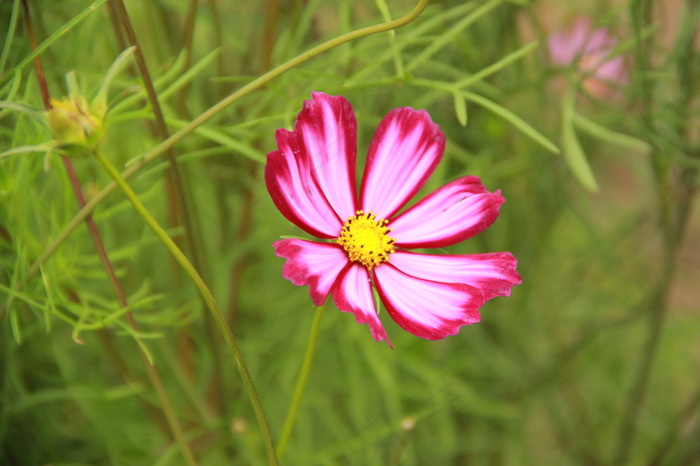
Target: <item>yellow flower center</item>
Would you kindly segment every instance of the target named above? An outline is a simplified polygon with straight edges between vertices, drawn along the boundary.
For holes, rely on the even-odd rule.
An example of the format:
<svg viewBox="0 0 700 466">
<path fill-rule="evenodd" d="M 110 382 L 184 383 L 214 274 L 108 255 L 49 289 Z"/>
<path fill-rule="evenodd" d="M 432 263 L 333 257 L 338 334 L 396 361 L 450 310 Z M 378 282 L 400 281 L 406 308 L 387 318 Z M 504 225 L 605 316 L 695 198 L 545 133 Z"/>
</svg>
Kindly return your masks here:
<svg viewBox="0 0 700 466">
<path fill-rule="evenodd" d="M 362 210 L 356 212 L 355 216 L 349 218 L 344 224 L 337 241 L 348 254 L 350 261 L 359 262 L 370 270 L 375 266 L 389 260 L 389 254 L 393 253 L 395 240 L 387 235 L 392 230 L 387 228 L 388 220 L 376 220 L 376 215 L 371 212 L 365 214 Z"/>
</svg>

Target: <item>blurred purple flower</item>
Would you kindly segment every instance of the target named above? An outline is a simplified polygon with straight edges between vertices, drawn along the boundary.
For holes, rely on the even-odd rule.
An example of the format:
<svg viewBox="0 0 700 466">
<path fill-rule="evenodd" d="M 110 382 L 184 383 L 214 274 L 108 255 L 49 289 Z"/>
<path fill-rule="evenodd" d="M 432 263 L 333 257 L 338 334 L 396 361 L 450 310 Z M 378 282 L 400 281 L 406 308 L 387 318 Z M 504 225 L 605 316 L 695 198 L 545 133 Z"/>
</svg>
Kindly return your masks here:
<svg viewBox="0 0 700 466">
<path fill-rule="evenodd" d="M 618 44 L 617 40 L 612 36 L 606 28 L 600 28 L 593 30 L 587 19 L 578 19 L 571 28 L 554 33 L 549 37 L 549 49 L 552 60 L 557 66 L 575 66 L 579 73 L 583 78 L 583 87 L 592 94 L 600 97 L 609 96 L 618 86 L 627 84 L 628 79 L 626 65 L 626 57 L 622 55 L 610 56 Z"/>
</svg>

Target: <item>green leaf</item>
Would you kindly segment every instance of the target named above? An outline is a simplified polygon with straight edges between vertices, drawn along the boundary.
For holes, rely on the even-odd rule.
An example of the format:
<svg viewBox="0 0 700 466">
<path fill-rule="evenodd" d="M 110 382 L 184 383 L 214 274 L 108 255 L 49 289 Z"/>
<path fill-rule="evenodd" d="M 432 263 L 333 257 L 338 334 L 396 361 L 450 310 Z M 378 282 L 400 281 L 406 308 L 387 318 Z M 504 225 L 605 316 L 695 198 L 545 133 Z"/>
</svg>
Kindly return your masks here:
<svg viewBox="0 0 700 466">
<path fill-rule="evenodd" d="M 585 153 L 580 145 L 573 128 L 570 122 L 564 124 L 562 130 L 562 144 L 564 151 L 565 158 L 574 175 L 583 186 L 590 191 L 596 192 L 600 189 L 594 176 Z"/>
<path fill-rule="evenodd" d="M 568 92 L 564 100 L 563 108 L 562 127 L 562 144 L 565 158 L 572 172 L 579 182 L 587 189 L 592 192 L 597 192 L 599 187 L 591 168 L 586 155 L 578 140 L 573 126 L 574 104 L 574 91 Z"/>
<path fill-rule="evenodd" d="M 468 120 L 466 104 L 466 99 L 459 93 L 455 92 L 453 95 L 455 107 L 455 111 L 458 122 L 463 126 L 466 126 Z"/>
<path fill-rule="evenodd" d="M 36 145 L 30 145 L 17 147 L 4 152 L 0 153 L 0 160 L 15 155 L 25 153 L 36 153 L 41 152 L 43 153 L 52 151 L 57 149 L 61 145 L 54 141 L 50 141 Z"/>
<path fill-rule="evenodd" d="M 170 96 L 174 94 L 180 89 L 186 85 L 196 77 L 208 66 L 215 60 L 221 50 L 218 48 L 213 50 L 192 66 L 163 91 L 159 95 L 159 100 L 162 102 L 166 101 Z"/>
<path fill-rule="evenodd" d="M 426 37 L 429 37 L 435 29 L 443 30 L 445 24 L 463 17 L 476 8 L 476 2 L 468 2 L 448 9 L 432 17 L 424 17 L 421 22 L 417 22 L 414 28 L 409 29 L 402 32 L 404 39 L 397 44 L 397 50 L 385 50 L 373 56 L 372 60 L 361 69 L 353 75 L 349 77 L 343 87 L 352 88 L 364 87 L 377 73 L 377 69 L 381 68 L 386 62 L 394 57 L 395 53 L 402 51 L 405 48 L 413 45 L 426 43 Z M 410 73 L 406 72 L 405 77 L 410 79 Z"/>
<path fill-rule="evenodd" d="M 521 118 L 502 106 L 480 95 L 469 92 L 464 92 L 463 96 L 467 99 L 487 109 L 506 120 L 512 124 L 527 136 L 551 152 L 559 154 L 560 152 L 559 148 L 553 143 Z"/>
<path fill-rule="evenodd" d="M 0 74 L 1 76 L 9 56 L 9 52 L 14 39 L 19 17 L 20 5 L 20 0 L 14 0 L 11 10 L 12 12 L 9 21 L 9 27 L 4 31 L 5 33 L 4 44 L 2 52 L 0 56 Z M 19 74 L 19 70 L 17 70 L 17 74 Z"/>
<path fill-rule="evenodd" d="M 265 163 L 266 159 L 260 152 L 248 144 L 232 137 L 225 133 L 212 127 L 202 125 L 195 130 L 195 133 L 205 138 L 227 147 L 233 151 L 258 163 Z M 174 126 L 183 127 L 189 122 L 178 119 L 167 119 L 168 123 Z"/>
<path fill-rule="evenodd" d="M 408 72 L 412 71 L 443 48 L 458 41 L 463 40 L 463 31 L 496 7 L 501 5 L 503 0 L 491 0 L 484 3 L 478 8 L 441 34 L 426 47 L 408 64 L 406 68 Z"/>
<path fill-rule="evenodd" d="M 49 278 L 45 272 L 43 267 L 40 267 L 40 272 L 46 295 L 47 301 L 44 307 L 45 334 L 48 335 L 51 329 L 51 313 L 56 311 L 56 306 L 55 301 L 52 294 L 49 282 Z"/>
<path fill-rule="evenodd" d="M 15 70 L 14 77 L 10 83 L 9 88 L 7 92 L 7 96 L 5 100 L 12 101 L 15 97 L 20 88 L 20 85 L 22 81 L 22 75 L 20 70 Z"/>
<path fill-rule="evenodd" d="M 67 95 L 71 98 L 74 96 L 80 96 L 81 94 L 79 85 L 74 71 L 69 71 L 71 72 L 66 73 L 65 80 L 66 80 L 67 90 L 68 91 Z"/>
<path fill-rule="evenodd" d="M 573 111 L 572 119 L 575 126 L 592 136 L 602 141 L 636 150 L 647 152 L 651 150 L 651 146 L 646 142 L 631 136 L 611 130 Z"/>
<path fill-rule="evenodd" d="M 124 65 L 126 61 L 135 51 L 137 47 L 133 46 L 126 49 L 118 55 L 106 73 L 102 83 L 92 102 L 92 111 L 97 113 L 104 114 L 107 108 L 107 93 L 110 85 L 116 75 Z"/>
<path fill-rule="evenodd" d="M 186 62 L 186 54 L 184 51 L 179 54 L 162 75 L 154 79 L 154 86 L 158 92 L 159 100 L 163 100 L 160 90 L 170 83 L 182 76 Z M 112 119 L 114 114 L 119 114 L 130 108 L 138 107 L 140 111 L 143 107 L 141 101 L 145 99 L 146 92 L 143 86 L 135 86 L 129 95 L 118 102 L 111 102 L 109 109 L 110 115 L 110 121 L 114 121 Z"/>
<path fill-rule="evenodd" d="M 11 328 L 13 336 L 17 345 L 21 345 L 22 341 L 22 334 L 20 330 L 20 327 L 16 310 L 14 308 L 9 311 L 9 315 L 11 324 Z"/>
<path fill-rule="evenodd" d="M 47 126 L 47 122 L 46 113 L 42 110 L 40 110 L 19 102 L 9 101 L 0 101 L 0 109 L 5 109 L 14 111 L 22 113 L 28 116 L 44 126 Z"/>
</svg>

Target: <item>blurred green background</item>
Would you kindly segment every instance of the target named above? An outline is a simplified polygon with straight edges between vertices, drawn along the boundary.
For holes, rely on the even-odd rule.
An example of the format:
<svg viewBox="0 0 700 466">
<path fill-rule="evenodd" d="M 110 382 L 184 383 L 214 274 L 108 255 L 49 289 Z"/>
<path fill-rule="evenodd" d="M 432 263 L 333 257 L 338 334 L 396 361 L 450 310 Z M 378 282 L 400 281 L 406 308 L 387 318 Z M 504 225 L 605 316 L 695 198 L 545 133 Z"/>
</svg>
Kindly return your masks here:
<svg viewBox="0 0 700 466">
<path fill-rule="evenodd" d="M 307 291 L 284 280 L 271 244 L 282 235 L 309 237 L 285 220 L 270 201 L 262 177 L 266 153 L 276 149 L 274 132 L 289 128 L 312 90 L 346 96 L 358 116 L 360 161 L 381 118 L 395 107 L 425 108 L 447 137 L 445 157 L 423 192 L 465 175 L 478 175 L 490 191 L 501 189 L 506 201 L 495 224 L 479 236 L 444 250 L 455 254 L 512 251 L 524 282 L 507 298 L 495 298 L 482 308 L 482 322 L 462 328 L 459 334 L 434 343 L 411 335 L 380 314 L 395 349 L 373 341 L 367 327 L 328 304 L 311 373 L 283 464 L 342 465 L 700 464 L 700 235 L 700 221 L 694 200 L 700 158 L 698 25 L 700 9 L 698 0 L 556 1 L 434 1 L 415 21 L 399 29 L 356 39 L 312 58 L 227 106 L 127 180 L 142 202 L 196 266 L 229 321 L 258 390 L 274 437 L 280 437 L 315 312 Z M 125 1 L 127 17 L 117 1 L 3 0 L 0 4 L 0 335 L 0 465 L 187 465 L 139 349 L 152 360 L 196 464 L 266 464 L 263 438 L 233 358 L 192 282 L 118 189 L 97 203 L 92 218 L 129 305 L 127 312 L 116 296 L 89 229 L 81 221 L 44 262 L 43 255 L 79 210 L 70 172 L 89 202 L 111 181 L 93 158 L 65 158 L 41 145 L 53 139 L 46 125 L 45 102 L 69 96 L 66 74 L 71 71 L 87 103 L 92 101 L 116 57 L 137 37 L 148 70 L 131 55 L 111 81 L 101 151 L 119 170 L 140 162 L 147 153 L 219 101 L 274 67 L 335 36 L 406 15 L 416 4 L 407 0 Z M 578 62 L 566 67 L 553 66 L 547 46 L 550 34 L 569 28 L 582 17 L 615 39 L 612 56 L 624 58 L 627 77 L 601 95 L 585 84 L 592 74 Z M 144 75 L 153 80 L 158 106 L 150 99 Z"/>
</svg>

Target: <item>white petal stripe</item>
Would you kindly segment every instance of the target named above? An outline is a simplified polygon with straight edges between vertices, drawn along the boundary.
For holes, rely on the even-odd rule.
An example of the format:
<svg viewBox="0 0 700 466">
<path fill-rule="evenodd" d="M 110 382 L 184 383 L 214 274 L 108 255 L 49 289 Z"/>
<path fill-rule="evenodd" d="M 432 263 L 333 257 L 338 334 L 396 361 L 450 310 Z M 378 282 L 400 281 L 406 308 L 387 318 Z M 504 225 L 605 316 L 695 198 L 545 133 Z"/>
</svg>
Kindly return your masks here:
<svg viewBox="0 0 700 466">
<path fill-rule="evenodd" d="M 414 277 L 448 283 L 464 283 L 475 287 L 482 291 L 486 300 L 490 299 L 496 296 L 510 296 L 512 286 L 519 285 L 522 281 L 516 270 L 517 262 L 510 252 L 466 255 L 440 255 L 420 254 L 403 251 L 396 251 L 390 258 L 390 263 L 401 271 Z"/>
<path fill-rule="evenodd" d="M 492 224 L 498 216 L 500 206 L 505 200 L 498 191 L 494 193 L 487 192 L 477 177 L 462 177 L 438 189 L 390 222 L 389 226 L 392 230 L 391 236 L 396 239 L 397 246 L 406 248 L 425 247 L 443 247 L 462 241 L 479 233 Z"/>
<path fill-rule="evenodd" d="M 266 184 L 274 203 L 287 218 L 301 228 L 313 235 L 324 238 L 332 238 L 337 236 L 342 226 L 342 222 L 330 205 L 317 184 L 312 172 L 309 161 L 299 140 L 300 135 L 284 130 L 278 130 L 277 135 L 278 146 L 280 150 L 269 153 L 265 171 L 265 178 Z"/>
<path fill-rule="evenodd" d="M 354 314 L 358 323 L 369 324 L 371 333 L 376 342 L 385 339 L 390 346 L 392 346 L 378 316 L 374 305 L 369 275 L 367 269 L 363 266 L 356 263 L 351 263 L 341 275 L 335 285 L 332 291 L 332 295 L 338 309 L 344 312 L 349 312 Z"/>
<path fill-rule="evenodd" d="M 398 108 L 389 113 L 382 121 L 371 143 L 362 182 L 361 205 L 364 210 L 374 212 L 378 218 L 386 219 L 398 210 L 423 186 L 443 156 L 445 140 L 443 134 L 425 111 L 419 111 L 409 108 Z"/>
<path fill-rule="evenodd" d="M 345 98 L 338 96 L 331 96 L 318 92 L 312 92 L 312 101 L 305 101 L 303 110 L 298 115 L 294 130 L 302 135 L 305 149 L 313 167 L 318 184 L 339 218 L 344 220 L 353 215 L 356 209 L 355 190 L 355 170 L 357 123 L 351 105 Z"/>
</svg>

